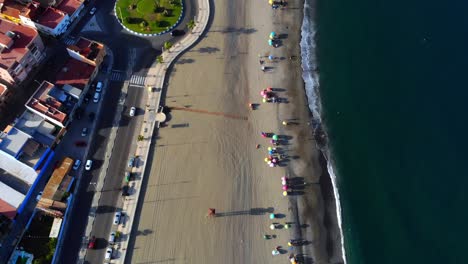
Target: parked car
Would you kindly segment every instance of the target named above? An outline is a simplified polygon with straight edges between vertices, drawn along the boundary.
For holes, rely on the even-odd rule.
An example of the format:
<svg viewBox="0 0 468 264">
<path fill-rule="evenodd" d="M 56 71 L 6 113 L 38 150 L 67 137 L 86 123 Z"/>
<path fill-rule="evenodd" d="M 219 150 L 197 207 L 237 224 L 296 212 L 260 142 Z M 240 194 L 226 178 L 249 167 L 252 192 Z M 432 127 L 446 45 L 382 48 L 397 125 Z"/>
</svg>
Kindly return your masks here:
<svg viewBox="0 0 468 264">
<path fill-rule="evenodd" d="M 131 107 L 130 110 L 129 114 L 131 117 L 135 116 L 136 110 L 136 108 L 135 107 Z"/>
<path fill-rule="evenodd" d="M 116 234 L 115 232 L 111 232 L 108 240 L 109 244 L 113 244 L 115 241 Z"/>
<path fill-rule="evenodd" d="M 135 159 L 135 157 L 130 157 L 129 161 L 128 162 L 128 167 L 134 167 Z"/>
<path fill-rule="evenodd" d="M 83 147 L 87 146 L 87 145 L 86 141 L 80 140 L 79 141 L 75 141 L 75 146 L 79 147 Z"/>
<path fill-rule="evenodd" d="M 93 7 L 90 11 L 89 13 L 90 15 L 94 15 L 97 9 L 96 7 Z"/>
<path fill-rule="evenodd" d="M 95 113 L 94 112 L 90 112 L 88 116 L 89 120 L 89 121 L 93 121 L 95 117 Z"/>
<path fill-rule="evenodd" d="M 73 170 L 77 170 L 80 166 L 81 164 L 81 160 L 77 159 L 77 161 L 76 159 L 72 168 Z"/>
<path fill-rule="evenodd" d="M 113 251 L 113 248 L 112 247 L 108 247 L 106 250 L 105 256 L 105 260 L 111 260 Z"/>
<path fill-rule="evenodd" d="M 36 201 L 38 201 L 39 202 L 42 196 L 43 192 L 42 191 L 40 192 L 39 193 L 36 197 Z"/>
<path fill-rule="evenodd" d="M 101 92 L 103 87 L 103 83 L 100 81 L 98 81 L 96 85 L 96 87 L 95 91 L 97 92 Z"/>
<path fill-rule="evenodd" d="M 93 99 L 94 104 L 95 103 L 98 103 L 100 99 L 100 93 L 99 92 L 95 92 Z"/>
<path fill-rule="evenodd" d="M 82 129 L 81 136 L 83 137 L 87 136 L 88 132 L 88 127 L 87 129 L 86 127 Z"/>
<path fill-rule="evenodd" d="M 171 31 L 171 36 L 175 37 L 176 36 L 181 36 L 185 34 L 185 31 L 183 30 L 176 30 L 178 29 Z"/>
<path fill-rule="evenodd" d="M 120 223 L 121 213 L 122 212 L 116 212 L 114 216 L 114 220 L 113 224 L 116 225 L 118 225 Z"/>
<path fill-rule="evenodd" d="M 91 171 L 92 165 L 92 160 L 87 160 L 85 166 L 85 170 L 89 171 L 90 169 Z"/>
<path fill-rule="evenodd" d="M 89 241 L 88 245 L 88 249 L 93 249 L 95 248 L 96 238 L 94 235 Z"/>
<path fill-rule="evenodd" d="M 124 185 L 122 188 L 122 196 L 128 196 L 130 195 L 129 191 L 129 187 L 128 185 Z"/>
</svg>

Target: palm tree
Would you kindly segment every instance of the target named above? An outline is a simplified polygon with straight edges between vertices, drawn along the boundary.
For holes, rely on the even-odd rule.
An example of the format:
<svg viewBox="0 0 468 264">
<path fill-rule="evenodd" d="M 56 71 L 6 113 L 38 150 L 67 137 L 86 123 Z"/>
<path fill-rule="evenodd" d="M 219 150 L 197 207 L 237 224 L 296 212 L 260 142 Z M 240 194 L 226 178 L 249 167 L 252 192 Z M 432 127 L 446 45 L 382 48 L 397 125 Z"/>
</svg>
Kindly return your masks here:
<svg viewBox="0 0 468 264">
<path fill-rule="evenodd" d="M 162 64 L 164 62 L 163 57 L 162 55 L 161 55 L 157 57 L 157 62 Z"/>
<path fill-rule="evenodd" d="M 195 21 L 193 20 L 195 19 L 191 19 L 187 24 L 187 28 L 192 31 L 196 25 Z"/>
<path fill-rule="evenodd" d="M 144 136 L 142 135 L 138 135 L 137 140 L 138 141 L 143 141 L 144 140 Z"/>
<path fill-rule="evenodd" d="M 168 50 L 172 47 L 172 43 L 167 41 L 165 42 L 164 43 L 164 50 Z"/>
</svg>

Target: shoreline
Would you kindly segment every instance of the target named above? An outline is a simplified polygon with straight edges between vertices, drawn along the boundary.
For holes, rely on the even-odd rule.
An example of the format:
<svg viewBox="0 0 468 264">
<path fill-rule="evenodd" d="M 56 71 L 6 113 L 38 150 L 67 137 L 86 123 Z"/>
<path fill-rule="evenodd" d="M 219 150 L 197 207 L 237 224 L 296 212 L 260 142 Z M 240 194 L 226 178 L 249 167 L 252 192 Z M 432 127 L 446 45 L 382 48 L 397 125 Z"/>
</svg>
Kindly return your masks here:
<svg viewBox="0 0 468 264">
<path fill-rule="evenodd" d="M 329 160 L 327 149 L 322 149 L 321 145 L 326 146 L 326 142 L 321 142 L 322 136 L 326 133 L 319 127 L 318 129 L 311 126 L 317 119 L 321 121 L 321 117 L 316 117 L 308 105 L 310 104 L 306 89 L 306 83 L 302 76 L 304 72 L 301 49 L 301 45 L 300 41 L 303 37 L 302 26 L 305 15 L 305 0 L 300 0 L 298 5 L 302 6 L 302 15 L 297 17 L 297 21 L 291 22 L 291 28 L 297 28 L 295 33 L 291 35 L 291 39 L 286 39 L 292 43 L 298 43 L 298 45 L 292 47 L 288 52 L 290 54 L 300 54 L 301 60 L 298 71 L 300 72 L 299 77 L 295 76 L 290 72 L 286 72 L 285 76 L 291 76 L 289 82 L 292 87 L 297 86 L 297 96 L 288 93 L 289 98 L 294 98 L 294 108 L 300 108 L 300 104 L 304 104 L 303 109 L 290 109 L 288 114 L 286 110 L 284 115 L 300 116 L 300 120 L 304 119 L 305 124 L 295 134 L 300 138 L 306 138 L 309 142 L 313 141 L 315 144 L 297 144 L 299 157 L 308 152 L 310 157 L 304 160 L 307 162 L 318 163 L 309 165 L 310 173 L 305 178 L 307 182 L 319 179 L 318 183 L 320 191 L 320 197 L 323 203 L 323 210 L 322 221 L 314 218 L 311 211 L 315 196 L 306 194 L 303 201 L 295 201 L 292 199 L 291 204 L 295 202 L 302 215 L 298 219 L 304 219 L 304 222 L 322 222 L 323 226 L 318 225 L 321 230 L 324 234 L 319 236 L 321 240 L 320 244 L 325 244 L 325 251 L 327 256 L 314 258 L 314 263 L 346 263 L 342 241 L 342 233 L 340 225 L 339 212 L 340 208 L 337 207 L 337 199 L 340 199 L 335 194 L 335 187 L 331 176 L 328 169 Z M 298 175 L 295 171 L 294 164 L 292 163 L 293 168 L 289 169 L 289 174 Z M 313 250 L 323 252 L 324 248 L 320 246 Z M 315 99 L 320 105 L 320 99 L 318 95 Z M 291 71 L 294 67 L 291 67 L 287 70 Z M 313 255 L 320 255 L 317 251 Z M 291 10 L 283 10 L 288 13 Z M 312 70 L 316 71 L 317 66 Z"/>
</svg>

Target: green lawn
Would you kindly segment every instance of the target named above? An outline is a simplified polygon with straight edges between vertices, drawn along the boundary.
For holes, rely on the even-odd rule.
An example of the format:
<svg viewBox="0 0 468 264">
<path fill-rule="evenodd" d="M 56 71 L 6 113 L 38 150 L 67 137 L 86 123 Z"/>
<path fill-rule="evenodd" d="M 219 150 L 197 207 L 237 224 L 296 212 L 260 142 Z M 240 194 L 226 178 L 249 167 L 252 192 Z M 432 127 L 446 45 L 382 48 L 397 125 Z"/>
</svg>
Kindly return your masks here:
<svg viewBox="0 0 468 264">
<path fill-rule="evenodd" d="M 117 16 L 125 27 L 133 31 L 145 34 L 150 34 L 159 33 L 166 30 L 169 27 L 175 24 L 181 14 L 182 8 L 182 0 L 118 0 L 116 9 Z"/>
</svg>

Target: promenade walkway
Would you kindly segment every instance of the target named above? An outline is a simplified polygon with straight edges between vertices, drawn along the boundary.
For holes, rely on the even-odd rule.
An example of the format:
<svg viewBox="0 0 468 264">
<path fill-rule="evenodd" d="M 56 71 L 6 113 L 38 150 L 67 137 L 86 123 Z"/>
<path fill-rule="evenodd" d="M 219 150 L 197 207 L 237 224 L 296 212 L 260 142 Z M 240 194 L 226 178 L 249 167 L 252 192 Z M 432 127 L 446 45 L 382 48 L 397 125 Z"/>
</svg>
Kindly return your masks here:
<svg viewBox="0 0 468 264">
<path fill-rule="evenodd" d="M 121 234 L 120 241 L 115 248 L 112 263 L 124 263 L 127 251 L 127 247 L 134 225 L 134 217 L 140 196 L 141 184 L 145 175 L 146 163 L 152 141 L 157 128 L 159 128 L 159 124 L 156 120 L 158 110 L 165 81 L 168 76 L 166 71 L 178 57 L 182 53 L 189 48 L 198 40 L 205 30 L 207 26 L 210 14 L 210 7 L 209 0 L 197 0 L 198 12 L 192 32 L 176 43 L 170 49 L 163 52 L 163 63 L 156 63 L 149 69 L 145 84 L 147 88 L 148 96 L 143 122 L 140 133 L 144 138 L 142 141 L 138 141 L 135 154 L 138 158 L 138 166 L 134 168 L 133 173 L 142 176 L 129 184 L 132 186 L 132 195 L 123 202 L 122 209 L 126 216 L 124 225 L 119 226 L 118 230 Z M 83 243 L 83 247 L 80 253 L 80 259 L 82 260 L 86 250 L 86 244 Z M 89 237 L 92 228 L 87 228 L 85 236 Z M 125 262 L 130 263 L 130 259 Z M 95 198 L 100 197 L 97 194 Z"/>
</svg>

